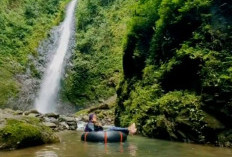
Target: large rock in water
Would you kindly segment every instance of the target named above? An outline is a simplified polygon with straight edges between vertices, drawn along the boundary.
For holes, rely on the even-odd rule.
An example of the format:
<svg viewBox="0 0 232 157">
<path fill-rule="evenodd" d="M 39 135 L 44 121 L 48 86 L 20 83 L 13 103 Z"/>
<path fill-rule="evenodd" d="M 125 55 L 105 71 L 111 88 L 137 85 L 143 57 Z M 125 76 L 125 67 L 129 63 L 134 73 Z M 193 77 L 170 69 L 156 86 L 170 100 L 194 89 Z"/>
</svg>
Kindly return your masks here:
<svg viewBox="0 0 232 157">
<path fill-rule="evenodd" d="M 0 109 L 1 120 L 0 123 L 0 150 L 3 149 L 14 149 L 21 148 L 38 145 L 44 144 L 48 143 L 59 142 L 59 139 L 53 132 L 50 128 L 44 125 L 40 122 L 38 118 L 31 117 L 27 116 L 19 116 Z"/>
<path fill-rule="evenodd" d="M 62 123 L 61 126 L 65 126 L 65 129 L 66 128 L 68 128 L 70 130 L 76 130 L 77 128 L 77 122 L 75 118 L 74 117 L 70 117 L 63 115 L 62 114 L 59 118 L 59 121 Z M 64 125 L 64 123 L 68 125 L 68 127 L 67 127 Z"/>
</svg>

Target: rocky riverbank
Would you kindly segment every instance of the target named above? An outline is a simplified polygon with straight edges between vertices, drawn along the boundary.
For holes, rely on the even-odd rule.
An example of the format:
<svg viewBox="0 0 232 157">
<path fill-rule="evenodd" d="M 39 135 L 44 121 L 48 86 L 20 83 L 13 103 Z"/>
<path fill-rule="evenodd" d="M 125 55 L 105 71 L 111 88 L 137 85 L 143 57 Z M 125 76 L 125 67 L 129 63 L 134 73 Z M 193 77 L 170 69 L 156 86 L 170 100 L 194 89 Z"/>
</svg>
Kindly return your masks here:
<svg viewBox="0 0 232 157">
<path fill-rule="evenodd" d="M 49 143 L 59 142 L 59 139 L 50 128 L 42 123 L 40 119 L 40 118 L 33 117 L 34 113 L 31 113 L 27 115 L 23 112 L 19 111 L 15 111 L 8 109 L 3 109 L 5 110 L 0 110 L 0 149 L 7 149 L 9 150 L 21 148 L 38 145 Z"/>
<path fill-rule="evenodd" d="M 72 130 L 76 130 L 77 128 L 77 124 L 79 124 L 81 122 L 85 123 L 81 120 L 87 121 L 84 118 L 86 117 L 82 117 L 82 119 L 79 118 L 74 116 L 58 115 L 60 114 L 52 113 L 42 114 L 35 110 L 26 111 L 24 112 L 19 110 L 5 109 L 0 109 L 0 117 L 1 115 L 0 127 L 4 126 L 6 124 L 5 122 L 9 119 L 15 119 L 20 120 L 29 118 L 36 119 L 42 124 L 50 128 L 55 131 Z"/>
<path fill-rule="evenodd" d="M 83 131 L 85 126 L 88 121 L 88 116 L 90 113 L 94 113 L 98 115 L 99 121 L 101 125 L 106 127 L 110 125 L 113 125 L 114 121 L 114 107 L 116 97 L 111 97 L 109 100 L 105 101 L 100 104 L 78 112 L 70 116 L 53 113 L 42 114 L 35 110 L 25 111 L 16 110 L 8 109 L 0 109 L 0 150 L 5 149 L 9 150 L 27 147 L 49 143 L 59 142 L 59 138 L 55 133 L 66 130 L 78 130 Z"/>
<path fill-rule="evenodd" d="M 9 150 L 21 148 L 38 145 L 49 143 L 59 142 L 59 138 L 56 134 L 57 131 L 70 130 L 76 130 L 78 125 L 80 126 L 79 129 L 83 129 L 85 123 L 79 119 L 73 116 L 69 116 L 59 115 L 54 113 L 42 114 L 34 110 L 27 111 L 23 112 L 18 110 L 16 111 L 9 109 L 0 109 L 0 149 L 7 149 Z"/>
</svg>

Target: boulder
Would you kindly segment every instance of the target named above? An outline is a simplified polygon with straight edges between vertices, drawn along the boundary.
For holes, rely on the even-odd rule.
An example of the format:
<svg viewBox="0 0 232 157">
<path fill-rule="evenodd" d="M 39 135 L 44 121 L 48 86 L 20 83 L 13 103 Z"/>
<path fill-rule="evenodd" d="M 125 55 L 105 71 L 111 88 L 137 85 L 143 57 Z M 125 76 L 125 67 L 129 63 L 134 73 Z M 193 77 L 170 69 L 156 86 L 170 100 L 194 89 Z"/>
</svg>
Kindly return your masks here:
<svg viewBox="0 0 232 157">
<path fill-rule="evenodd" d="M 72 126 L 68 126 L 70 127 L 69 130 L 76 130 L 77 128 L 76 124 L 75 127 L 73 124 Z"/>
<path fill-rule="evenodd" d="M 70 117 L 62 115 L 59 117 L 59 121 L 62 122 L 62 121 L 69 122 L 76 122 L 76 119 L 74 117 Z"/>
<path fill-rule="evenodd" d="M 14 114 L 15 112 L 15 111 L 9 108 L 7 108 L 3 110 L 3 112 L 11 114 Z"/>
<path fill-rule="evenodd" d="M 69 125 L 69 129 L 72 130 L 76 130 L 77 129 L 77 125 L 76 121 L 71 121 L 66 123 Z"/>
<path fill-rule="evenodd" d="M 106 110 L 110 108 L 108 104 L 104 103 L 98 106 L 94 107 L 93 107 L 89 109 L 88 113 L 91 113 L 97 110 Z"/>
<path fill-rule="evenodd" d="M 86 115 L 82 117 L 81 116 L 81 120 L 85 122 L 88 122 L 89 121 L 89 117 Z"/>
<path fill-rule="evenodd" d="M 44 122 L 48 122 L 58 124 L 59 123 L 58 119 L 52 117 L 48 118 L 50 117 L 44 117 L 43 120 Z"/>
<path fill-rule="evenodd" d="M 76 117 L 75 120 L 78 121 L 76 122 L 81 121 L 81 117 Z"/>
<path fill-rule="evenodd" d="M 16 110 L 15 113 L 17 115 L 22 115 L 23 113 L 24 112 L 20 110 Z"/>
<path fill-rule="evenodd" d="M 54 134 L 53 134 L 52 130 L 48 127 L 39 122 L 40 121 L 36 118 L 28 117 L 24 117 L 24 119 L 19 119 L 21 120 L 15 119 L 7 119 L 5 125 L 0 128 L 0 149 L 10 149 L 10 150 L 14 149 L 27 147 L 44 144 L 48 143 L 59 142 L 59 138 Z"/>
<path fill-rule="evenodd" d="M 81 121 L 77 121 L 77 130 L 82 131 L 84 131 L 86 124 L 86 122 Z"/>
<path fill-rule="evenodd" d="M 59 114 L 51 113 L 47 113 L 43 116 L 48 117 L 59 118 Z"/>
<path fill-rule="evenodd" d="M 39 117 L 40 115 L 41 114 L 34 113 L 30 113 L 26 116 L 33 117 Z"/>
<path fill-rule="evenodd" d="M 60 122 L 59 124 L 59 128 L 58 126 L 59 130 L 62 130 L 69 129 L 69 125 L 65 122 Z"/>
<path fill-rule="evenodd" d="M 30 113 L 37 114 L 41 114 L 36 110 L 28 110 L 30 111 L 26 111 L 22 114 L 25 115 L 29 115 Z"/>
<path fill-rule="evenodd" d="M 44 125 L 48 127 L 53 129 L 57 127 L 58 126 L 54 123 L 48 122 L 43 122 L 43 126 Z"/>
</svg>

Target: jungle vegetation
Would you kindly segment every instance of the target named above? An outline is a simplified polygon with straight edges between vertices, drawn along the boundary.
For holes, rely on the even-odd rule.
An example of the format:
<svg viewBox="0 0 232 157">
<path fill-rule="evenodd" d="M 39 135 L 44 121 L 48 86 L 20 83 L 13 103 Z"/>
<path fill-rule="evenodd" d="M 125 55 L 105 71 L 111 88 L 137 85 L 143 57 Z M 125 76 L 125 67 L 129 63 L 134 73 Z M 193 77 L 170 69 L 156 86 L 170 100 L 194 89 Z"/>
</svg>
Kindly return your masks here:
<svg viewBox="0 0 232 157">
<path fill-rule="evenodd" d="M 49 33 L 50 29 L 54 26 L 59 24 L 59 23 L 63 18 L 65 8 L 68 0 L 1 0 L 0 3 L 0 69 L 0 106 L 7 106 L 8 100 L 16 96 L 17 99 L 18 94 L 21 89 L 21 82 L 17 79 L 17 75 L 26 73 L 27 70 L 30 71 L 30 77 L 40 77 L 40 74 L 31 60 L 30 59 L 32 55 L 35 59 L 38 54 L 37 49 L 41 40 L 45 39 Z"/>
<path fill-rule="evenodd" d="M 132 122 L 136 123 L 139 133 L 146 136 L 171 140 L 186 141 L 201 143 L 211 143 L 223 146 L 231 146 L 232 138 L 232 47 L 232 0 L 79 0 L 76 15 L 76 36 L 75 50 L 70 61 L 71 65 L 66 68 L 67 73 L 62 83 L 61 95 L 63 100 L 78 106 L 85 106 L 118 93 L 115 114 L 115 124 L 119 126 L 127 126 Z M 36 49 L 40 40 L 45 39 L 50 28 L 62 20 L 62 9 L 67 0 L 1 0 L 0 6 L 0 105 L 5 105 L 10 97 L 16 97 L 21 85 L 17 80 L 16 74 L 25 72 L 29 67 L 32 77 L 40 77 L 33 64 L 28 59 L 29 55 L 37 56 Z"/>
<path fill-rule="evenodd" d="M 136 2 L 135 13 L 130 21 L 123 46 L 123 78 L 120 83 L 117 91 L 118 97 L 118 102 L 116 110 L 116 119 L 115 123 L 122 126 L 126 126 L 133 121 L 138 125 L 139 132 L 146 136 L 172 140 L 187 141 L 191 141 L 199 143 L 214 143 L 218 145 L 230 145 L 232 141 L 231 135 L 232 129 L 231 123 L 232 119 L 231 114 L 232 96 L 232 44 L 232 36 L 231 29 L 232 19 L 230 15 L 232 14 L 232 2 L 228 0 L 141 0 Z"/>
</svg>

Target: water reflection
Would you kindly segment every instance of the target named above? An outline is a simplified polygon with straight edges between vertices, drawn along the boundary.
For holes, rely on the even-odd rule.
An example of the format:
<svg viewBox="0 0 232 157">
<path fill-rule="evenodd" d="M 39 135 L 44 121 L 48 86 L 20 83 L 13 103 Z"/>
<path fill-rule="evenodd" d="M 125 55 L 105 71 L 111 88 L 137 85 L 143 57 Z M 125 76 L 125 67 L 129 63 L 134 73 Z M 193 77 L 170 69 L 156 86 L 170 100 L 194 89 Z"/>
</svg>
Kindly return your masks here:
<svg viewBox="0 0 232 157">
<path fill-rule="evenodd" d="M 35 152 L 34 157 L 58 157 L 59 156 L 58 153 L 60 149 L 61 148 L 52 145 L 48 145 L 43 149 L 39 149 L 39 150 Z"/>
<path fill-rule="evenodd" d="M 129 144 L 128 148 L 129 154 L 133 157 L 137 156 L 136 155 L 136 152 L 138 148 L 137 146 L 133 144 Z"/>
<path fill-rule="evenodd" d="M 109 144 L 104 144 L 105 154 L 109 154 L 107 155 L 111 154 L 109 153 L 107 145 Z"/>
<path fill-rule="evenodd" d="M 58 157 L 58 153 L 57 155 L 56 152 L 52 151 L 44 150 L 46 151 L 42 150 L 37 152 L 36 152 L 34 156 L 37 157 Z"/>
<path fill-rule="evenodd" d="M 83 149 L 82 149 L 86 156 L 92 157 L 99 156 L 115 156 L 115 154 L 122 156 L 129 156 L 134 157 L 137 155 L 136 152 L 138 149 L 137 145 L 136 145 L 132 143 L 124 142 L 126 143 L 106 143 L 108 144 L 100 143 L 92 143 L 79 141 L 83 144 L 82 145 Z"/>
<path fill-rule="evenodd" d="M 120 153 L 123 153 L 124 151 L 123 147 L 123 143 L 120 143 L 119 146 Z"/>
<path fill-rule="evenodd" d="M 54 144 L 50 145 L 46 145 L 35 147 L 23 149 L 13 151 L 1 152 L 0 150 L 0 157 L 78 157 L 139 157 L 143 156 L 148 157 L 232 157 L 232 150 L 223 148 L 212 147 L 182 143 L 171 142 L 146 138 L 137 136 L 129 137 L 127 142 L 123 143 L 109 143 L 105 144 L 101 143 L 95 143 L 83 142 L 80 140 L 81 132 L 66 132 L 61 134 L 60 135 L 61 139 L 61 143 Z"/>
</svg>

